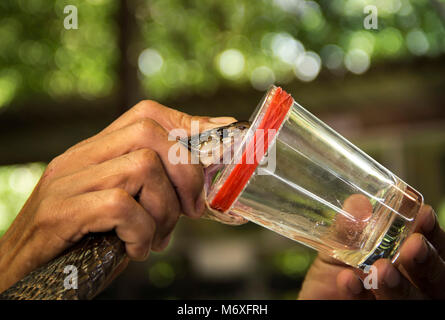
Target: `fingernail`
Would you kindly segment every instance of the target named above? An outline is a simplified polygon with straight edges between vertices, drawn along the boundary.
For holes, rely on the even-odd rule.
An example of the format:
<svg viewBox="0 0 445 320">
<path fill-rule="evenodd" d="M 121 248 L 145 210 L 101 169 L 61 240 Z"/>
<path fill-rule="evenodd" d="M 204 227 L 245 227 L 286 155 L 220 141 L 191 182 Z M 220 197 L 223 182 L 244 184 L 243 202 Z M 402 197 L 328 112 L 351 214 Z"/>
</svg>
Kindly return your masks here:
<svg viewBox="0 0 445 320">
<path fill-rule="evenodd" d="M 213 118 L 209 118 L 209 122 L 214 124 L 227 125 L 229 124 L 238 121 L 235 118 L 231 117 L 215 117 Z"/>
<path fill-rule="evenodd" d="M 203 213 L 206 205 L 205 200 L 205 193 L 204 188 L 201 192 L 201 193 L 196 202 L 195 209 L 198 216 L 200 217 Z"/>
<path fill-rule="evenodd" d="M 425 262 L 428 256 L 429 250 L 429 246 L 426 241 L 427 241 L 423 236 L 422 238 L 422 243 L 421 248 L 414 258 L 415 262 L 419 264 L 421 264 Z"/>
<path fill-rule="evenodd" d="M 352 294 L 357 295 L 361 293 L 362 292 L 363 286 L 360 280 L 358 278 L 353 281 L 349 281 L 348 286 L 348 288 Z"/>
<path fill-rule="evenodd" d="M 170 241 L 172 234 L 171 233 L 162 241 L 161 245 L 161 248 L 162 250 L 166 248 L 168 245 Z"/>
<path fill-rule="evenodd" d="M 386 275 L 385 276 L 384 281 L 389 288 L 393 288 L 397 286 L 400 282 L 400 277 L 399 273 L 394 267 L 390 267 Z"/>
<path fill-rule="evenodd" d="M 434 210 L 432 208 L 431 213 L 431 215 L 427 220 L 424 226 L 423 227 L 424 232 L 427 233 L 431 232 L 433 229 L 436 223 L 436 214 Z"/>
</svg>

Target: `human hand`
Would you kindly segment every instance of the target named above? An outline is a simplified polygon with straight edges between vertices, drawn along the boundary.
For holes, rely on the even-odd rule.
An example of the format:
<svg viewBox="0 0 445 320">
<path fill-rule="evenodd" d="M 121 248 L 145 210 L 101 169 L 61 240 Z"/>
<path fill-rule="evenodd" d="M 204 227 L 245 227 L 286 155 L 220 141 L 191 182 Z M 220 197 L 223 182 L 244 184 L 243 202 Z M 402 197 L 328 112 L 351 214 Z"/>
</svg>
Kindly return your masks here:
<svg viewBox="0 0 445 320">
<path fill-rule="evenodd" d="M 51 161 L 30 197 L 10 227 L 0 240 L 0 293 L 30 272 L 55 257 L 89 232 L 103 232 L 115 229 L 117 235 L 125 244 L 127 255 L 130 259 L 145 260 L 151 249 L 158 252 L 167 246 L 171 233 L 181 213 L 192 218 L 198 218 L 203 214 L 205 207 L 203 192 L 203 175 L 201 166 L 196 164 L 172 164 L 168 158 L 169 148 L 177 142 L 168 140 L 168 131 L 178 128 L 190 131 L 191 121 L 198 121 L 202 131 L 234 122 L 234 118 L 222 118 L 194 117 L 166 107 L 152 101 L 143 101 L 135 106 L 98 134 L 77 144 Z"/>
<path fill-rule="evenodd" d="M 399 256 L 394 265 L 387 259 L 380 259 L 373 264 L 376 268 L 377 289 L 368 290 L 364 288 L 362 280 L 365 274 L 330 257 L 319 254 L 307 274 L 299 295 L 299 299 L 445 299 L 445 262 L 445 233 L 440 227 L 436 215 L 430 206 L 423 206 L 419 213 L 417 226 L 415 231 L 403 244 Z"/>
</svg>

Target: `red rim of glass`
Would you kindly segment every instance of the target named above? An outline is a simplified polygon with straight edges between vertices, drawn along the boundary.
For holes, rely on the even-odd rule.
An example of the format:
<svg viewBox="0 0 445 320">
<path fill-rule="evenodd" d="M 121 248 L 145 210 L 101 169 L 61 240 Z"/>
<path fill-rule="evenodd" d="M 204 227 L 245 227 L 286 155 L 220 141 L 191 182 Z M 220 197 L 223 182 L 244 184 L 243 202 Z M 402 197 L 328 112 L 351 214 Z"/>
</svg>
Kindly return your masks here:
<svg viewBox="0 0 445 320">
<path fill-rule="evenodd" d="M 264 156 L 269 149 L 269 143 L 274 141 L 274 137 L 278 132 L 288 113 L 292 105 L 293 101 L 292 97 L 280 87 L 277 87 L 273 96 L 258 127 L 255 130 L 253 138 L 249 140 L 238 164 L 237 163 L 220 189 L 216 194 L 210 204 L 213 209 L 224 212 L 230 209 L 233 204 L 242 192 Z M 254 154 L 253 163 L 247 163 L 252 161 L 246 161 L 248 156 Z M 261 159 L 257 159 L 257 155 L 262 155 Z"/>
</svg>

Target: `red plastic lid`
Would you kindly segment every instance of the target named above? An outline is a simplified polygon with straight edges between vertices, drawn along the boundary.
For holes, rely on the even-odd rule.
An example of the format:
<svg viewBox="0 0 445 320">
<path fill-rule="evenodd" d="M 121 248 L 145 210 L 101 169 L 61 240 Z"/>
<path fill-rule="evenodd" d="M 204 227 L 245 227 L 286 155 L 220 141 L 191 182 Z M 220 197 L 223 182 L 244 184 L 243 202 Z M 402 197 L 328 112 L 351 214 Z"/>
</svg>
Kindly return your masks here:
<svg viewBox="0 0 445 320">
<path fill-rule="evenodd" d="M 246 142 L 246 146 L 244 150 L 241 158 L 235 166 L 221 187 L 211 201 L 210 205 L 213 209 L 224 212 L 230 209 L 233 204 L 244 189 L 262 159 L 257 159 L 257 155 L 264 156 L 269 149 L 269 142 L 273 142 L 276 135 L 287 115 L 293 103 L 293 99 L 289 94 L 279 87 L 274 90 L 273 96 L 260 123 L 253 134 L 253 138 Z M 249 161 L 246 161 L 248 156 L 250 156 Z M 252 160 L 252 154 L 255 155 Z"/>
</svg>

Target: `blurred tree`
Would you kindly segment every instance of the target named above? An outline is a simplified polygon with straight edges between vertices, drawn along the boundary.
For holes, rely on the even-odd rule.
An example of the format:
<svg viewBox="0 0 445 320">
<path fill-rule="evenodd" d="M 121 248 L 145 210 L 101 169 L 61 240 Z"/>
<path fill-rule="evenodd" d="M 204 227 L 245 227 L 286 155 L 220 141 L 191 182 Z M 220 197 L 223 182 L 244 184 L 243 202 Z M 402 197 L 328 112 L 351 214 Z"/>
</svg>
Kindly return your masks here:
<svg viewBox="0 0 445 320">
<path fill-rule="evenodd" d="M 222 84 L 236 86 L 250 84 L 261 91 L 272 82 L 285 83 L 295 80 L 310 81 L 316 79 L 323 66 L 338 75 L 348 71 L 358 74 L 364 73 L 374 61 L 393 59 L 409 59 L 416 56 L 436 56 L 445 53 L 445 28 L 440 19 L 440 12 L 426 0 L 321 0 L 317 2 L 301 0 L 260 0 L 255 2 L 244 0 L 149 0 L 137 0 L 126 3 L 135 17 L 140 35 L 127 49 L 131 61 L 138 66 L 140 80 L 149 95 L 157 99 L 189 93 L 209 94 Z M 42 0 L 8 0 L 0 2 L 0 108 L 17 99 L 48 95 L 56 98 L 79 95 L 88 99 L 110 95 L 116 80 L 116 71 L 120 55 L 117 45 L 119 32 L 115 14 L 119 9 L 119 1 L 108 0 L 66 1 L 49 2 Z M 79 30 L 65 30 L 63 26 L 63 9 L 67 4 L 78 6 Z M 362 9 L 367 5 L 375 5 L 378 10 L 378 30 L 364 30 L 363 22 L 366 15 Z"/>
<path fill-rule="evenodd" d="M 43 0 L 0 1 L 0 108 L 18 100 L 34 99 L 41 97 L 66 98 L 72 96 L 80 96 L 87 99 L 97 98 L 110 94 L 115 77 L 115 66 L 119 57 L 116 47 L 117 32 L 113 15 L 116 8 L 116 1 L 111 0 L 89 1 L 81 1 L 77 0 L 50 2 Z M 79 30 L 64 30 L 63 21 L 65 17 L 64 10 L 65 5 L 74 5 L 78 8 L 79 16 Z"/>
<path fill-rule="evenodd" d="M 6 166 L 0 167 L 0 236 L 5 232 L 17 213 L 18 213 L 33 189 L 43 172 L 45 165 L 41 163 L 34 163 L 26 165 L 22 165 Z"/>
<path fill-rule="evenodd" d="M 347 71 L 358 74 L 364 73 L 370 66 L 371 62 L 392 59 L 409 59 L 415 56 L 436 56 L 445 53 L 445 30 L 439 15 L 428 1 L 392 0 L 322 0 L 317 2 L 300 0 L 263 0 L 259 1 L 235 0 L 222 1 L 216 0 L 201 1 L 197 0 L 162 0 L 144 1 L 140 0 L 135 2 L 133 10 L 142 34 L 141 42 L 135 45 L 139 50 L 138 63 L 141 79 L 147 91 L 157 98 L 180 94 L 213 92 L 221 83 L 236 86 L 249 83 L 258 90 L 263 90 L 271 83 L 288 83 L 296 78 L 302 81 L 312 81 L 317 77 L 323 65 L 336 74 L 340 75 Z M 375 5 L 378 10 L 378 30 L 365 30 L 363 24 L 365 16 L 363 10 L 366 5 Z"/>
</svg>

